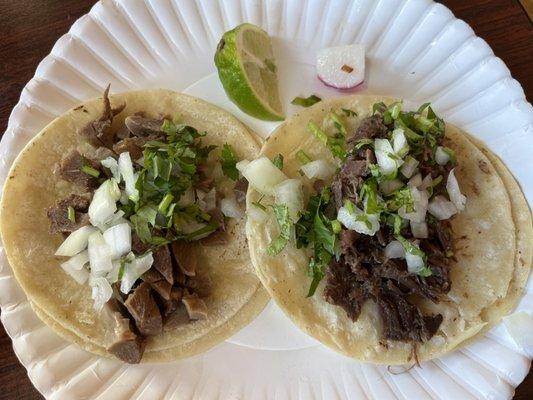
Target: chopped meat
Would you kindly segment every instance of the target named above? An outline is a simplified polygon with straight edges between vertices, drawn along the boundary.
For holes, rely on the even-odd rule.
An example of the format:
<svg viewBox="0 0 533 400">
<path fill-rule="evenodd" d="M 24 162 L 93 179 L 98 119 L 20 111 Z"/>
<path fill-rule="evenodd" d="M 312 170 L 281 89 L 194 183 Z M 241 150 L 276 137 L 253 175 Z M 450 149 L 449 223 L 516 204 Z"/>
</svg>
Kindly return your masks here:
<svg viewBox="0 0 533 400">
<path fill-rule="evenodd" d="M 142 280 L 149 283 L 154 290 L 165 300 L 169 300 L 172 288 L 172 284 L 167 281 L 160 272 L 158 272 L 155 268 L 151 268 L 141 276 Z"/>
<path fill-rule="evenodd" d="M 145 336 L 156 335 L 162 332 L 162 318 L 158 307 L 152 295 L 150 284 L 146 282 L 142 282 L 128 297 L 125 303 L 126 308 L 135 321 L 136 326 L 140 333 Z"/>
<path fill-rule="evenodd" d="M 150 268 L 149 270 L 144 273 L 141 277 L 143 281 L 150 283 L 153 283 L 165 279 L 158 271 L 153 268 Z"/>
<path fill-rule="evenodd" d="M 103 147 L 111 148 L 116 138 L 114 133 L 111 128 L 113 118 L 125 108 L 126 104 L 123 104 L 113 110 L 108 96 L 110 87 L 109 85 L 104 92 L 103 98 L 104 108 L 101 116 L 97 119 L 89 123 L 80 131 L 80 135 L 84 137 L 89 143 L 96 147 L 105 146 Z"/>
<path fill-rule="evenodd" d="M 110 148 L 102 147 L 98 147 L 92 154 L 93 158 L 100 161 L 110 157 L 115 158 L 116 158 L 116 153 L 109 149 Z"/>
<path fill-rule="evenodd" d="M 192 243 L 188 243 L 183 241 L 174 241 L 172 244 L 172 253 L 176 261 L 179 268 L 182 273 L 188 276 L 195 276 L 198 262 L 196 250 L 196 245 Z"/>
<path fill-rule="evenodd" d="M 83 156 L 76 150 L 73 150 L 65 156 L 64 156 L 59 165 L 58 174 L 60 178 L 68 182 L 75 184 L 87 192 L 95 189 L 98 185 L 98 179 L 82 171 L 82 166 L 88 166 L 100 172 L 101 167 L 100 163 Z"/>
<path fill-rule="evenodd" d="M 163 119 L 158 119 L 150 118 L 140 115 L 132 115 L 125 118 L 125 124 L 128 129 L 132 134 L 133 136 L 140 137 L 154 136 L 163 137 L 166 135 L 161 129 L 164 121 Z"/>
<path fill-rule="evenodd" d="M 142 337 L 135 334 L 131 328 L 129 319 L 124 317 L 118 312 L 114 312 L 113 316 L 115 325 L 114 330 L 114 339 L 112 344 L 107 349 L 110 353 L 114 355 L 119 359 L 130 364 L 136 364 L 140 362 L 145 348 L 145 343 Z"/>
<path fill-rule="evenodd" d="M 225 231 L 225 219 L 220 207 L 218 206 L 208 211 L 208 213 L 211 217 L 211 222 L 214 223 L 218 224 L 218 230 Z"/>
<path fill-rule="evenodd" d="M 213 188 L 214 184 L 214 178 L 210 177 L 201 176 L 199 180 L 199 181 L 194 184 L 195 189 L 198 189 L 203 191 L 206 192 L 210 191 Z"/>
<path fill-rule="evenodd" d="M 150 251 L 150 246 L 142 241 L 136 233 L 132 233 L 132 250 L 135 255 L 142 255 L 148 251 L 149 249 Z"/>
<path fill-rule="evenodd" d="M 80 228 L 81 227 L 89 224 L 89 216 L 86 214 L 90 203 L 89 199 L 75 194 L 72 194 L 64 199 L 57 202 L 55 206 L 48 208 L 47 215 L 50 221 L 50 226 L 49 231 L 51 234 L 62 233 L 70 233 Z M 68 219 L 68 210 L 69 206 L 73 208 L 75 212 L 75 222 Z"/>
<path fill-rule="evenodd" d="M 321 179 L 316 179 L 313 184 L 313 187 L 316 193 L 321 193 L 325 186 L 325 181 Z"/>
<path fill-rule="evenodd" d="M 356 204 L 358 196 L 358 189 L 363 177 L 368 173 L 366 160 L 358 160 L 351 156 L 346 159 L 339 172 L 334 176 L 332 184 L 332 190 L 337 208 L 340 208 L 343 204 L 344 200 L 347 199 Z"/>
<path fill-rule="evenodd" d="M 374 115 L 365 118 L 362 120 L 354 135 L 348 140 L 348 143 L 354 143 L 358 140 L 362 139 L 366 139 L 381 138 L 386 136 L 388 128 L 383 122 L 382 117 L 378 115 Z"/>
<path fill-rule="evenodd" d="M 169 298 L 164 300 L 162 306 L 162 314 L 164 318 L 168 317 L 171 314 L 177 309 L 182 298 L 184 293 L 184 289 L 177 287 L 172 287 Z"/>
<path fill-rule="evenodd" d="M 167 318 L 165 318 L 164 327 L 166 329 L 173 329 L 179 326 L 189 323 L 191 319 L 190 318 L 185 305 L 183 302 L 179 301 L 174 311 L 169 314 Z"/>
<path fill-rule="evenodd" d="M 182 301 L 185 306 L 190 319 L 194 320 L 203 319 L 207 318 L 207 307 L 204 301 L 198 297 L 197 293 L 183 296 Z"/>
<path fill-rule="evenodd" d="M 237 201 L 241 205 L 245 203 L 247 188 L 248 190 L 248 181 L 243 177 L 242 177 L 236 181 L 234 189 L 235 195 L 235 197 Z"/>
<path fill-rule="evenodd" d="M 174 282 L 173 271 L 170 251 L 168 245 L 164 245 L 157 248 L 153 251 L 153 259 L 154 257 L 153 267 L 172 285 Z"/>
<path fill-rule="evenodd" d="M 206 237 L 199 240 L 200 244 L 204 246 L 215 246 L 226 245 L 229 241 L 230 238 L 227 232 L 221 230 L 217 230 L 213 232 L 213 233 Z"/>
<path fill-rule="evenodd" d="M 143 150 L 142 146 L 147 142 L 144 138 L 131 137 L 125 138 L 119 141 L 113 145 L 113 149 L 118 155 L 125 152 L 129 152 L 130 156 L 132 160 L 136 160 L 140 159 L 143 155 Z"/>
</svg>

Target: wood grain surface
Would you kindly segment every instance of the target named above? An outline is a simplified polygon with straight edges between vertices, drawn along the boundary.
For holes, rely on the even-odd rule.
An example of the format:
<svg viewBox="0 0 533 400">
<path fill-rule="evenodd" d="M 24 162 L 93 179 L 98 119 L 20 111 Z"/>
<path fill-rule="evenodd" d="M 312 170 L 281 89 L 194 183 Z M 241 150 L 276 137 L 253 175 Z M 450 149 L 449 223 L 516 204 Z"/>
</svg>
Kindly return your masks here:
<svg viewBox="0 0 533 400">
<path fill-rule="evenodd" d="M 23 87 L 33 75 L 40 60 L 49 53 L 56 40 L 67 31 L 76 19 L 88 12 L 95 0 L 0 0 L 0 135 L 5 131 L 10 111 L 16 103 Z M 449 0 L 441 2 L 450 8 L 458 18 L 465 20 L 474 30 L 476 34 L 487 41 L 498 57 L 502 58 L 511 71 L 513 77 L 521 83 L 527 97 L 531 101 L 533 93 L 533 30 L 531 22 L 518 0 Z M 42 398 L 28 379 L 26 371 L 19 363 L 13 351 L 11 341 L 0 324 L 0 399 L 15 399 L 22 400 Z M 533 399 L 533 377 L 531 373 L 517 390 L 514 398 L 520 400 Z"/>
</svg>

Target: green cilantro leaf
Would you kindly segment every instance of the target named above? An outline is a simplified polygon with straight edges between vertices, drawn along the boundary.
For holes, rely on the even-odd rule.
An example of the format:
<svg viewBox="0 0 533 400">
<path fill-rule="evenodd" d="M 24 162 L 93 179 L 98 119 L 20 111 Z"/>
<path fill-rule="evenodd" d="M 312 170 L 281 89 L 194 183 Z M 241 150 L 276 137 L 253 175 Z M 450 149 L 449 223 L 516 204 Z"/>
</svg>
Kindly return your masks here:
<svg viewBox="0 0 533 400">
<path fill-rule="evenodd" d="M 279 236 L 273 240 L 268 247 L 267 251 L 269 255 L 275 255 L 280 253 L 284 249 L 288 242 L 290 238 L 291 227 L 292 223 L 289 214 L 289 208 L 285 205 L 271 205 L 274 211 L 280 230 Z"/>
<path fill-rule="evenodd" d="M 321 98 L 313 94 L 306 98 L 302 97 L 295 97 L 291 102 L 291 104 L 304 107 L 308 107 L 313 105 L 322 100 Z"/>
<path fill-rule="evenodd" d="M 283 168 L 284 162 L 284 158 L 282 154 L 277 154 L 272 161 L 275 166 L 280 170 L 284 169 Z"/>
<path fill-rule="evenodd" d="M 236 167 L 237 159 L 234 152 L 232 148 L 229 144 L 224 144 L 221 155 L 222 159 L 222 168 L 224 175 L 235 181 L 239 178 L 239 173 Z"/>
</svg>

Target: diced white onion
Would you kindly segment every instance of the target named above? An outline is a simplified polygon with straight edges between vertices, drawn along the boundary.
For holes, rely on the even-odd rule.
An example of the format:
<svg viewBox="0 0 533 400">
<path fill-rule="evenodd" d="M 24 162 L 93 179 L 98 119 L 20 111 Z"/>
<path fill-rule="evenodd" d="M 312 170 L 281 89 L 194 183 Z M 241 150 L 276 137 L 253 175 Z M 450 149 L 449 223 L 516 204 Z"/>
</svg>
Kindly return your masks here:
<svg viewBox="0 0 533 400">
<path fill-rule="evenodd" d="M 438 146 L 435 153 L 435 159 L 438 164 L 442 166 L 448 163 L 450 159 L 450 158 L 449 154 L 445 151 L 444 150 L 442 146 Z"/>
<path fill-rule="evenodd" d="M 416 188 L 422 184 L 422 177 L 420 173 L 417 174 L 411 177 L 410 181 L 409 179 L 407 186 L 412 187 Z"/>
<path fill-rule="evenodd" d="M 393 240 L 385 247 L 384 252 L 385 257 L 390 258 L 388 259 L 397 258 L 405 258 L 405 250 L 403 246 L 399 241 L 395 240 Z"/>
<path fill-rule="evenodd" d="M 411 232 L 415 238 L 427 238 L 428 236 L 428 227 L 426 222 L 418 222 L 410 221 Z"/>
<path fill-rule="evenodd" d="M 240 219 L 244 216 L 244 212 L 237 202 L 234 196 L 228 196 L 230 197 L 223 198 L 220 202 L 220 209 L 223 214 L 227 217 L 233 218 Z"/>
<path fill-rule="evenodd" d="M 125 265 L 124 271 L 121 282 L 121 286 L 120 288 L 121 292 L 126 294 L 129 293 L 135 282 L 142 274 L 149 270 L 153 263 L 153 257 L 151 252 L 150 252 L 141 257 L 138 257 L 133 260 Z"/>
<path fill-rule="evenodd" d="M 375 149 L 375 153 L 378 165 L 381 171 L 385 175 L 389 175 L 395 172 L 398 166 L 397 161 L 393 159 L 390 155 L 394 153 L 393 149 L 390 143 L 387 139 L 375 139 L 374 144 Z"/>
<path fill-rule="evenodd" d="M 256 206 L 252 204 L 246 209 L 246 213 L 249 219 L 254 222 L 258 223 L 262 223 L 266 221 L 268 217 L 268 216 L 267 212 Z"/>
<path fill-rule="evenodd" d="M 117 209 L 116 202 L 120 197 L 120 190 L 117 184 L 112 178 L 104 182 L 95 192 L 88 210 L 88 214 L 92 225 L 100 227 L 104 225 L 112 219 Z"/>
<path fill-rule="evenodd" d="M 119 169 L 120 173 L 124 180 L 125 184 L 125 191 L 128 197 L 134 201 L 139 197 L 138 191 L 135 186 L 137 180 L 137 176 L 134 172 L 133 166 L 129 152 L 125 152 L 120 154 L 118 162 Z"/>
<path fill-rule="evenodd" d="M 109 157 L 101 161 L 102 165 L 110 170 L 114 179 L 118 182 L 120 182 L 121 178 L 121 176 L 117 160 L 112 157 Z"/>
<path fill-rule="evenodd" d="M 78 284 L 84 284 L 87 280 L 89 276 L 89 271 L 83 267 L 89 261 L 88 252 L 84 251 L 71 258 L 67 261 L 61 264 L 61 266 L 65 272 L 69 274 Z"/>
<path fill-rule="evenodd" d="M 401 217 L 415 222 L 423 222 L 428 208 L 428 194 L 424 191 L 420 191 L 415 188 L 411 188 L 411 192 L 414 202 L 414 212 L 406 212 L 406 206 L 399 207 L 398 213 Z"/>
<path fill-rule="evenodd" d="M 403 182 L 397 179 L 392 179 L 394 180 L 385 180 L 379 183 L 379 186 L 380 192 L 384 194 L 384 195 L 388 195 L 392 193 L 396 190 L 404 186 Z"/>
<path fill-rule="evenodd" d="M 129 253 L 131 250 L 131 245 L 132 241 L 131 236 L 131 226 L 127 223 L 122 223 L 109 228 L 102 234 L 106 243 L 107 243 L 111 250 L 111 255 L 112 259 L 116 259 L 125 254 Z"/>
<path fill-rule="evenodd" d="M 360 233 L 372 236 L 378 231 L 380 226 L 378 214 L 366 214 L 356 206 L 354 206 L 354 212 L 352 213 L 343 205 L 338 211 L 337 220 L 343 224 L 347 229 L 353 230 Z M 370 224 L 370 228 L 365 221 L 357 220 L 357 216 L 365 216 Z"/>
<path fill-rule="evenodd" d="M 426 191 L 426 189 L 430 187 L 432 184 L 433 180 L 431 174 L 427 174 L 423 179 L 421 185 L 419 185 L 419 190 Z"/>
<path fill-rule="evenodd" d="M 121 261 L 119 260 L 114 260 L 112 263 L 113 266 L 111 270 L 105 276 L 105 277 L 111 285 L 112 284 L 118 281 L 119 274 L 121 265 Z"/>
<path fill-rule="evenodd" d="M 91 275 L 97 276 L 102 275 L 108 272 L 112 269 L 112 252 L 111 248 L 104 239 L 103 235 L 99 232 L 95 232 L 89 237 L 88 242 L 88 251 L 91 270 Z"/>
<path fill-rule="evenodd" d="M 408 153 L 409 149 L 405 135 L 403 129 L 399 128 L 397 128 L 392 132 L 392 136 L 393 150 L 395 154 L 402 158 Z"/>
<path fill-rule="evenodd" d="M 274 187 L 278 184 L 287 179 L 287 176 L 273 164 L 269 158 L 265 157 L 261 157 L 250 162 L 243 170 L 243 176 L 248 180 L 249 184 L 261 193 L 267 195 L 274 195 Z"/>
<path fill-rule="evenodd" d="M 457 213 L 457 208 L 452 202 L 447 200 L 444 196 L 438 195 L 432 200 L 429 204 L 428 210 L 433 216 L 439 220 L 444 220 L 448 219 L 452 216 Z"/>
<path fill-rule="evenodd" d="M 113 291 L 110 284 L 105 277 L 97 277 L 92 279 L 91 279 L 90 283 L 92 288 L 92 298 L 94 302 L 94 310 L 100 311 L 108 300 L 112 297 Z"/>
<path fill-rule="evenodd" d="M 178 201 L 177 202 L 177 206 L 180 207 L 186 207 L 194 204 L 196 197 L 194 189 L 193 190 L 192 186 L 186 189 L 184 193 L 180 196 Z"/>
<path fill-rule="evenodd" d="M 318 160 L 315 160 L 307 163 L 301 166 L 301 170 L 310 180 L 315 178 L 320 179 L 327 180 L 332 177 L 335 172 L 336 167 L 327 161 L 322 159 Z"/>
<path fill-rule="evenodd" d="M 412 157 L 407 157 L 404 163 L 401 167 L 400 171 L 406 178 L 410 178 L 412 176 L 419 164 L 417 160 Z"/>
<path fill-rule="evenodd" d="M 424 262 L 423 258 L 417 255 L 411 254 L 408 252 L 406 252 L 405 255 L 408 271 L 411 273 L 416 274 L 421 271 L 424 267 Z"/>
<path fill-rule="evenodd" d="M 88 239 L 90 235 L 97 231 L 97 229 L 91 226 L 84 226 L 71 233 L 63 242 L 59 247 L 55 253 L 55 255 L 60 256 L 66 256 L 70 257 L 75 255 L 86 249 L 88 244 Z"/>
<path fill-rule="evenodd" d="M 294 223 L 298 220 L 299 212 L 304 209 L 304 200 L 303 183 L 298 179 L 288 179 L 274 187 L 275 200 L 276 204 L 285 204 L 288 208 L 291 219 Z"/>
<path fill-rule="evenodd" d="M 198 190 L 197 190 L 196 194 L 198 198 L 198 205 L 203 211 L 207 212 L 212 210 L 216 208 L 216 189 L 212 188 L 208 193 Z"/>
<path fill-rule="evenodd" d="M 237 161 L 236 166 L 237 170 L 242 174 L 243 174 L 243 172 L 250 162 L 249 160 L 242 160 L 238 162 Z"/>
<path fill-rule="evenodd" d="M 121 210 L 118 210 L 109 221 L 105 225 L 105 229 L 107 229 L 116 225 L 118 225 L 123 223 L 127 223 L 127 220 L 123 217 L 125 214 L 125 212 Z"/>
<path fill-rule="evenodd" d="M 446 187 L 450 199 L 454 204 L 458 211 L 463 211 L 465 207 L 466 201 L 466 197 L 461 193 L 459 185 L 454 173 L 454 169 L 452 169 L 448 176 Z"/>
</svg>

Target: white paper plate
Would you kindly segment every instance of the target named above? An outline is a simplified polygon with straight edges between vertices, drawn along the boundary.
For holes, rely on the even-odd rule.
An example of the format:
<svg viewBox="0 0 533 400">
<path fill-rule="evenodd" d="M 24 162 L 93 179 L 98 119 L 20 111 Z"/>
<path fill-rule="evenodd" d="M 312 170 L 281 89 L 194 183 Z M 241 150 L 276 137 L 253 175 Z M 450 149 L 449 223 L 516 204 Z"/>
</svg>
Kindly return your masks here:
<svg viewBox="0 0 533 400">
<path fill-rule="evenodd" d="M 277 124 L 250 119 L 227 100 L 214 73 L 213 56 L 216 45 L 223 32 L 245 21 L 261 25 L 272 35 L 280 73 L 282 96 L 286 104 L 292 97 L 314 93 L 327 97 L 339 94 L 321 85 L 314 76 L 314 50 L 330 45 L 362 42 L 367 46 L 368 72 L 365 87 L 374 92 L 408 98 L 420 103 L 430 100 L 442 116 L 485 141 L 509 166 L 521 184 L 531 205 L 533 201 L 533 112 L 519 84 L 510 77 L 508 68 L 464 22 L 456 19 L 446 7 L 427 0 L 370 0 L 246 1 L 110 0 L 97 3 L 89 14 L 79 19 L 40 64 L 33 79 L 26 85 L 9 121 L 8 128 L 0 145 L 0 185 L 4 181 L 13 160 L 26 143 L 52 119 L 82 101 L 99 95 L 110 81 L 114 92 L 151 87 L 167 87 L 200 96 L 234 113 L 265 138 Z M 108 398 L 113 399 L 239 399 L 344 399 L 509 398 L 528 372 L 533 351 L 531 342 L 513 340 L 502 324 L 470 346 L 402 374 L 392 375 L 386 367 L 365 364 L 337 355 L 297 330 L 272 303 L 254 322 L 226 342 L 204 354 L 176 363 L 131 366 L 93 356 L 59 338 L 35 316 L 15 279 L 0 246 L 0 300 L 3 324 L 13 340 L 14 349 L 37 389 L 48 399 Z M 530 282 L 518 310 L 533 311 L 533 286 Z"/>
</svg>

